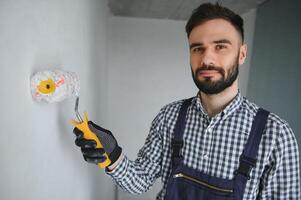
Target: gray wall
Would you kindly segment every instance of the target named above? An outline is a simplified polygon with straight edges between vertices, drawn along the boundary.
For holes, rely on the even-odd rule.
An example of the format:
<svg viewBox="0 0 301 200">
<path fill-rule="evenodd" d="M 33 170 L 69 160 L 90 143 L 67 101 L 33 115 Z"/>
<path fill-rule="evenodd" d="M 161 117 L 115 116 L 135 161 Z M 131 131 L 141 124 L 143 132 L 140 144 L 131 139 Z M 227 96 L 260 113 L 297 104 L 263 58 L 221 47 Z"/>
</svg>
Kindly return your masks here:
<svg viewBox="0 0 301 200">
<path fill-rule="evenodd" d="M 146 19 L 115 17 L 111 17 L 109 21 L 108 71 L 108 107 L 109 127 L 113 132 L 123 149 L 125 154 L 131 159 L 135 159 L 138 151 L 142 146 L 148 133 L 151 122 L 161 107 L 170 102 L 196 95 L 197 89 L 192 80 L 189 63 L 189 51 L 187 38 L 185 32 L 185 22 L 181 21 Z M 246 40 L 250 51 L 248 55 L 250 58 L 252 46 L 256 10 L 252 10 L 242 16 L 245 20 Z M 149 192 L 145 194 L 136 196 L 130 195 L 119 191 L 119 200 L 124 200 L 143 199 L 148 200 L 155 199 L 156 194 L 160 188 L 160 181 L 157 181 L 153 189 Z M 250 60 L 248 57 L 245 64 L 241 66 L 239 81 L 242 94 L 246 94 Z"/>
<path fill-rule="evenodd" d="M 300 22 L 301 16 L 301 0 L 295 0 L 285 1 L 277 0 L 270 0 L 257 9 L 257 15 L 254 42 L 254 48 L 249 79 L 248 97 L 259 105 L 264 107 L 277 114 L 288 122 L 294 131 L 300 147 L 301 141 L 301 125 L 300 121 L 301 105 L 301 52 L 300 48 L 301 44 L 301 26 Z"/>
<path fill-rule="evenodd" d="M 33 101 L 30 94 L 30 77 L 32 73 L 40 70 L 57 68 L 77 72 L 81 77 L 81 94 L 80 111 L 86 110 L 94 121 L 105 121 L 106 93 L 107 86 L 105 81 L 106 65 L 106 38 L 108 11 L 106 0 L 28 0 L 24 1 L 0 0 L 0 70 L 1 74 L 0 85 L 1 98 L 0 103 L 1 114 L 0 119 L 1 128 L 0 151 L 1 156 L 0 165 L 0 200 L 14 200 L 18 199 L 31 200 L 76 200 L 113 199 L 113 188 L 111 180 L 100 170 L 96 166 L 87 164 L 83 159 L 79 149 L 74 144 L 73 128 L 69 121 L 74 115 L 74 99 L 70 99 L 60 103 L 50 104 L 39 104 Z"/>
</svg>

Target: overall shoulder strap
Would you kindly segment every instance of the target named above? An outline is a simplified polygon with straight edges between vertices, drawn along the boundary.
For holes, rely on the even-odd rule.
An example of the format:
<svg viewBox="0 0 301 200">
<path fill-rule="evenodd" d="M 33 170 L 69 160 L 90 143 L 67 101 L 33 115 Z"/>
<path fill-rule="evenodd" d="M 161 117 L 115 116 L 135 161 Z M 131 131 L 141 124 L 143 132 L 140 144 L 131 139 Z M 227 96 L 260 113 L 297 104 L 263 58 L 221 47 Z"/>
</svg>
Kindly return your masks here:
<svg viewBox="0 0 301 200">
<path fill-rule="evenodd" d="M 252 169 L 256 164 L 258 151 L 264 128 L 265 128 L 269 112 L 261 108 L 259 108 L 253 121 L 251 131 L 249 135 L 249 137 L 242 154 L 240 158 L 240 162 L 238 170 L 236 172 L 237 174 L 241 174 L 249 179 L 250 173 Z"/>
<path fill-rule="evenodd" d="M 181 106 L 178 117 L 176 123 L 174 131 L 174 136 L 172 140 L 172 158 L 174 164 L 176 162 L 174 161 L 182 158 L 180 157 L 182 157 L 180 152 L 182 147 L 183 147 L 183 137 L 186 121 L 186 117 L 188 108 L 193 98 L 190 98 L 185 100 Z"/>
</svg>

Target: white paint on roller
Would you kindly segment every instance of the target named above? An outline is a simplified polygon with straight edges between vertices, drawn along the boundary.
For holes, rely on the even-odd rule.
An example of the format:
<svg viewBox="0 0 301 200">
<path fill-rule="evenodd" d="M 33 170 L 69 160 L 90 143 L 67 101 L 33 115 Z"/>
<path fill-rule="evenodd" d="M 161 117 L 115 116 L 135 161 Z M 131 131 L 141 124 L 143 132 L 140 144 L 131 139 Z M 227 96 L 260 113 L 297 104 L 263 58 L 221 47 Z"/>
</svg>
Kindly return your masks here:
<svg viewBox="0 0 301 200">
<path fill-rule="evenodd" d="M 74 72 L 69 72 L 61 70 L 48 70 L 44 71 L 41 71 L 34 74 L 31 78 L 31 91 L 32 97 L 35 101 L 40 102 L 45 102 L 49 103 L 61 101 L 69 97 L 78 96 L 80 87 L 79 78 Z"/>
</svg>

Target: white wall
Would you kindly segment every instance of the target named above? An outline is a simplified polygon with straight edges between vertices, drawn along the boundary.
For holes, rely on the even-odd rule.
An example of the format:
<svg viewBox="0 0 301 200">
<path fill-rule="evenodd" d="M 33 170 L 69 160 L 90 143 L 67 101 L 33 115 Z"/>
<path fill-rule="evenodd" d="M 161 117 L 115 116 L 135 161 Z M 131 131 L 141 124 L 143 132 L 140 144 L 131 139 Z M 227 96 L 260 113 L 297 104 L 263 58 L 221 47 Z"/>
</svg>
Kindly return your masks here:
<svg viewBox="0 0 301 200">
<path fill-rule="evenodd" d="M 141 148 L 148 133 L 151 121 L 162 106 L 173 101 L 190 97 L 196 95 L 197 91 L 196 87 L 192 81 L 189 63 L 189 53 L 187 40 L 185 30 L 185 22 L 181 21 L 116 17 L 111 17 L 109 21 L 109 25 L 108 74 L 108 108 L 109 126 L 123 148 L 126 155 L 131 159 L 135 159 L 139 149 Z M 243 16 L 245 23 L 246 41 L 251 51 L 256 11 L 253 10 Z M 240 77 L 239 82 L 242 95 L 246 94 L 248 75 L 250 63 L 248 58 L 245 64 L 240 69 Z M 160 188 L 160 184 L 158 182 L 153 190 L 141 196 L 132 196 L 119 191 L 119 199 L 154 199 L 156 194 Z"/>
<path fill-rule="evenodd" d="M 105 78 L 106 68 L 106 38 L 108 11 L 106 0 L 28 0 L 24 1 L 0 0 L 0 68 L 1 72 L 0 87 L 1 96 L 0 105 L 1 114 L 0 121 L 2 129 L 0 143 L 1 164 L 0 177 L 0 199 L 7 200 L 23 199 L 28 200 L 66 199 L 83 200 L 101 199 L 106 200 L 113 199 L 113 187 L 109 178 L 95 166 L 90 165 L 83 161 L 80 151 L 74 144 L 74 138 L 69 120 L 73 116 L 74 98 L 55 104 L 37 104 L 31 99 L 29 86 L 31 74 L 40 70 L 56 68 L 73 71 L 79 74 L 81 79 L 81 95 L 80 110 L 87 110 L 91 118 L 97 121 L 106 121 L 106 101 L 105 95 L 107 86 Z"/>
</svg>

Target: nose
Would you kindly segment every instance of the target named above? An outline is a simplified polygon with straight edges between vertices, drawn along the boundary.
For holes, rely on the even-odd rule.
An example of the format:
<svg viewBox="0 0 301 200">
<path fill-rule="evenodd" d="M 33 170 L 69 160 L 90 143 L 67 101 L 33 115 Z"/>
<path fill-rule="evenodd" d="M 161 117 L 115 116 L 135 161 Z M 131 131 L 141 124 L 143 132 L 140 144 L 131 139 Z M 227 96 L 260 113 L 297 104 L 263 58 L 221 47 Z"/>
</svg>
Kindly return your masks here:
<svg viewBox="0 0 301 200">
<path fill-rule="evenodd" d="M 214 52 L 210 51 L 210 49 L 206 49 L 203 54 L 203 58 L 202 61 L 203 59 L 203 64 L 206 65 L 215 65 L 215 57 Z"/>
</svg>

